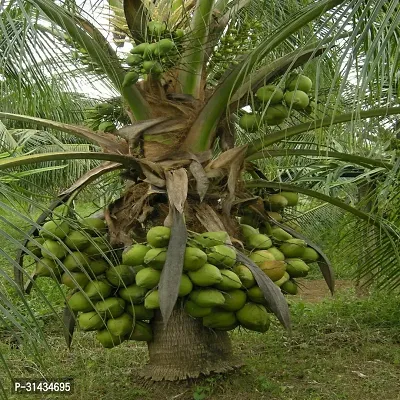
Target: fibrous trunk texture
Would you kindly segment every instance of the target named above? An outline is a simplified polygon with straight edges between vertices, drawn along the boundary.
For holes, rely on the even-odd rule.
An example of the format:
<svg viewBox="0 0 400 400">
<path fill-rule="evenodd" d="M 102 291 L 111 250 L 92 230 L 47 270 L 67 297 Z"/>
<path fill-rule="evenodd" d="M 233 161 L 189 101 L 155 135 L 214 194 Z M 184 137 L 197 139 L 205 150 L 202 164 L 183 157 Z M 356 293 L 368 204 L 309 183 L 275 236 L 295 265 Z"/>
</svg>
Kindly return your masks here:
<svg viewBox="0 0 400 400">
<path fill-rule="evenodd" d="M 153 340 L 148 343 L 148 347 L 150 360 L 143 370 L 143 376 L 157 381 L 166 380 L 170 381 L 191 378 L 196 378 L 202 375 L 226 372 L 242 365 L 233 355 L 231 341 L 227 332 L 219 331 L 214 331 L 203 326 L 201 320 L 196 320 L 187 315 L 181 307 L 176 307 L 166 327 L 164 326 L 160 312 L 157 312 L 152 322 L 153 334 Z"/>
</svg>

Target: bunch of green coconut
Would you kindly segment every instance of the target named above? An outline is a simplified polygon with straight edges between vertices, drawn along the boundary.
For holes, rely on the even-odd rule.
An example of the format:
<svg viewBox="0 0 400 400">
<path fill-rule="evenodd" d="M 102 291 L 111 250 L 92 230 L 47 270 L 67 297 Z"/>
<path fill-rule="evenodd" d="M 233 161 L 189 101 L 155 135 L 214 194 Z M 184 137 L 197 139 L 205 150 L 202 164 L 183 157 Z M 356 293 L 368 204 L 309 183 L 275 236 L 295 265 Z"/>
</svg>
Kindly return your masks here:
<svg viewBox="0 0 400 400">
<path fill-rule="evenodd" d="M 303 111 L 310 113 L 315 107 L 315 102 L 309 98 L 309 94 L 312 88 L 312 82 L 310 78 L 303 74 L 292 73 L 286 81 L 284 90 L 274 85 L 268 85 L 260 87 L 255 94 L 255 106 L 257 112 L 243 114 L 239 121 L 239 126 L 243 129 L 249 132 L 254 132 L 262 125 L 266 125 L 270 126 L 279 125 L 285 121 L 289 116 L 290 110 Z"/>
<path fill-rule="evenodd" d="M 280 226 L 272 222 L 260 221 L 257 216 L 250 212 L 240 217 L 240 225 L 246 248 L 251 252 L 250 257 L 281 289 L 283 293 L 293 295 L 298 294 L 298 284 L 294 278 L 302 278 L 307 276 L 310 270 L 309 264 L 319 260 L 319 255 L 313 248 L 309 247 L 305 241 L 294 237 Z M 298 193 L 290 192 L 281 191 L 281 192 L 268 195 L 264 200 L 264 207 L 271 218 L 281 225 L 283 220 L 282 213 L 286 207 L 295 207 L 298 203 Z M 296 231 L 300 230 L 298 224 L 294 221 L 289 221 L 283 224 Z M 260 297 L 262 295 L 257 288 L 252 290 L 259 292 Z"/>
<path fill-rule="evenodd" d="M 114 122 L 116 114 L 120 115 L 122 111 L 120 107 L 114 107 L 114 105 L 106 102 L 90 107 L 86 108 L 84 113 L 85 119 L 85 125 L 92 129 L 97 131 L 108 132 L 113 132 L 116 130 L 116 126 Z"/>
<path fill-rule="evenodd" d="M 154 21 L 150 21 L 147 26 L 149 41 L 134 45 L 125 61 L 131 67 L 126 74 L 123 83 L 123 87 L 135 84 L 138 80 L 140 75 L 149 74 L 156 76 L 169 69 L 174 63 L 180 47 L 180 39 L 184 36 L 184 32 L 181 28 L 172 32 L 168 31 L 165 23 Z"/>
</svg>

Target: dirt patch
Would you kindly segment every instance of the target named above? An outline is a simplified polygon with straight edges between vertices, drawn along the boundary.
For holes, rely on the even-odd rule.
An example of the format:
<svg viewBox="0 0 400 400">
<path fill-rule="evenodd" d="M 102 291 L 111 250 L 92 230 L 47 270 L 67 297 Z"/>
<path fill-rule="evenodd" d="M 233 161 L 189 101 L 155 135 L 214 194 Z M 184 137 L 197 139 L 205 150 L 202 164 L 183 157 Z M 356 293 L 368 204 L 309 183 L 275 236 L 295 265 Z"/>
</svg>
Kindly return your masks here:
<svg viewBox="0 0 400 400">
<path fill-rule="evenodd" d="M 326 298 L 332 297 L 332 296 L 326 283 L 323 279 L 317 280 L 313 280 L 301 279 L 298 280 L 299 288 L 299 293 L 297 297 L 302 300 L 307 302 L 314 303 L 318 302 Z M 346 290 L 354 287 L 354 283 L 350 280 L 335 280 L 335 294 Z"/>
</svg>

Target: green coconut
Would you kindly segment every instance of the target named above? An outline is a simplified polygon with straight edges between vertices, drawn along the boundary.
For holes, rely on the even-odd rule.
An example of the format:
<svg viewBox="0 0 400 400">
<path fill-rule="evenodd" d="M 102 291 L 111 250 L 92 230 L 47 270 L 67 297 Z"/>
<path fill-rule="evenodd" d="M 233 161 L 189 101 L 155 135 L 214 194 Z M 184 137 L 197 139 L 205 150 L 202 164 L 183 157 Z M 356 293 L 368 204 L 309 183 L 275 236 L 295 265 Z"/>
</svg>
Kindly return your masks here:
<svg viewBox="0 0 400 400">
<path fill-rule="evenodd" d="M 93 301 L 94 300 L 102 300 L 109 297 L 112 291 L 112 288 L 109 283 L 105 280 L 93 280 L 95 281 L 91 281 L 85 286 L 84 291 L 89 298 Z"/>
<path fill-rule="evenodd" d="M 251 249 L 267 249 L 271 247 L 272 243 L 271 239 L 267 236 L 262 234 L 256 234 L 248 237 L 245 242 L 246 242 L 247 247 Z"/>
<path fill-rule="evenodd" d="M 309 266 L 302 260 L 298 258 L 288 258 L 285 260 L 287 264 L 286 269 L 286 270 L 292 279 L 293 278 L 304 277 L 308 275 L 309 271 Z"/>
<path fill-rule="evenodd" d="M 248 232 L 248 236 L 247 234 L 246 237 L 251 236 L 249 235 L 259 233 L 258 229 L 260 224 L 260 220 L 259 219 L 256 215 L 252 214 L 248 214 L 240 217 L 240 224 L 249 226 L 255 229 L 256 230 L 252 232 Z"/>
<path fill-rule="evenodd" d="M 183 274 L 181 278 L 178 296 L 181 297 L 188 295 L 192 290 L 193 289 L 193 285 L 188 275 L 184 274 Z"/>
<path fill-rule="evenodd" d="M 259 264 L 259 268 L 273 281 L 276 281 L 282 278 L 286 270 L 286 263 L 283 261 L 272 260 L 268 260 L 263 262 Z"/>
<path fill-rule="evenodd" d="M 258 265 L 263 262 L 266 261 L 273 261 L 276 259 L 275 258 L 272 253 L 268 250 L 259 250 L 252 252 L 249 257 L 254 263 Z"/>
<path fill-rule="evenodd" d="M 146 254 L 144 258 L 144 264 L 145 264 L 150 267 L 161 271 L 165 263 L 167 255 L 167 248 L 151 248 Z"/>
<path fill-rule="evenodd" d="M 41 257 L 42 256 L 41 251 L 41 247 L 38 246 L 41 245 L 42 245 L 46 239 L 41 237 L 35 237 L 27 243 L 26 247 L 31 253 L 37 257 Z"/>
<path fill-rule="evenodd" d="M 256 96 L 261 102 L 265 103 L 270 102 L 270 104 L 275 104 L 280 103 L 283 99 L 283 91 L 278 87 L 274 85 L 267 85 L 259 88 L 256 93 Z"/>
<path fill-rule="evenodd" d="M 67 253 L 67 250 L 64 245 L 60 242 L 58 242 L 50 239 L 46 239 L 48 240 L 45 240 L 42 246 L 41 253 L 44 258 L 55 259 L 61 259 L 65 257 Z"/>
<path fill-rule="evenodd" d="M 163 72 L 163 68 L 161 64 L 158 62 L 154 60 L 148 60 L 143 62 L 143 70 L 144 68 L 145 72 L 155 74 L 160 74 Z"/>
<path fill-rule="evenodd" d="M 98 256 L 108 252 L 112 249 L 109 243 L 102 237 L 95 237 L 90 240 L 90 244 L 86 247 L 83 249 L 84 253 L 90 256 Z"/>
<path fill-rule="evenodd" d="M 275 247 L 272 247 L 268 249 L 268 252 L 272 254 L 277 261 L 281 261 L 285 260 L 285 256 L 280 250 Z"/>
<path fill-rule="evenodd" d="M 271 224 L 268 222 L 264 221 L 260 223 L 259 229 L 259 233 L 264 234 L 268 236 L 271 234 L 272 230 Z"/>
<path fill-rule="evenodd" d="M 121 298 L 114 297 L 110 297 L 102 301 L 96 303 L 95 306 L 96 311 L 106 319 L 111 318 L 116 318 L 123 314 L 125 306 L 125 301 Z"/>
<path fill-rule="evenodd" d="M 211 286 L 220 283 L 223 279 L 220 270 L 215 266 L 207 263 L 202 267 L 195 271 L 189 271 L 188 273 L 189 277 L 194 284 L 198 286 Z"/>
<path fill-rule="evenodd" d="M 146 50 L 150 44 L 145 42 L 136 46 L 132 49 L 129 51 L 133 54 L 138 54 L 143 55 Z"/>
<path fill-rule="evenodd" d="M 219 245 L 211 247 L 207 256 L 207 262 L 218 267 L 223 268 L 229 268 L 233 266 L 236 262 L 236 252 L 234 248 L 230 246 L 224 245 Z"/>
<path fill-rule="evenodd" d="M 148 291 L 146 288 L 140 287 L 135 284 L 134 284 L 124 288 L 123 288 L 118 291 L 118 295 L 128 303 L 130 303 L 136 305 L 143 303 L 144 301 L 145 296 Z"/>
<path fill-rule="evenodd" d="M 159 298 L 159 291 L 157 290 L 155 290 L 150 292 L 145 296 L 144 305 L 146 309 L 157 309 L 160 307 Z"/>
<path fill-rule="evenodd" d="M 274 282 L 275 284 L 276 285 L 280 287 L 286 282 L 290 279 L 290 275 L 285 271 L 285 272 L 282 278 Z"/>
<path fill-rule="evenodd" d="M 248 289 L 247 294 L 248 299 L 253 302 L 256 303 L 262 304 L 266 304 L 266 300 L 263 293 L 260 288 L 261 287 L 255 286 L 251 287 L 253 288 Z"/>
<path fill-rule="evenodd" d="M 126 312 L 133 316 L 136 321 L 149 320 L 153 318 L 154 316 L 154 311 L 150 309 L 146 309 L 144 305 L 145 304 L 128 304 L 126 307 Z M 143 295 L 143 299 L 144 301 L 144 297 Z"/>
<path fill-rule="evenodd" d="M 290 239 L 281 244 L 280 248 L 279 249 L 285 256 L 285 258 L 300 258 L 302 255 L 306 247 L 306 243 L 304 240 L 298 239 Z"/>
<path fill-rule="evenodd" d="M 255 234 L 259 234 L 260 233 L 259 230 L 249 225 L 244 224 L 240 224 L 240 226 L 241 232 L 244 238 L 248 238 L 250 236 Z"/>
<path fill-rule="evenodd" d="M 243 308 L 236 312 L 236 316 L 241 325 L 246 328 L 254 331 L 261 332 L 265 332 L 269 329 L 270 323 L 270 318 L 268 313 L 266 309 L 263 305 L 249 302 Z"/>
<path fill-rule="evenodd" d="M 312 88 L 312 80 L 308 77 L 306 75 L 298 74 L 291 74 L 287 80 L 285 86 L 286 89 L 290 91 L 296 90 L 300 90 L 306 93 L 310 92 Z"/>
<path fill-rule="evenodd" d="M 271 126 L 276 125 L 283 123 L 285 119 L 289 117 L 289 112 L 285 105 L 280 104 L 276 104 L 278 105 L 272 105 L 268 107 L 264 115 L 263 119 L 267 124 Z"/>
<path fill-rule="evenodd" d="M 286 104 L 290 107 L 297 110 L 301 110 L 305 109 L 308 105 L 309 103 L 309 99 L 308 95 L 304 92 L 300 90 L 295 90 L 297 91 L 289 91 L 285 93 L 284 98 Z"/>
<path fill-rule="evenodd" d="M 206 307 L 204 308 L 219 306 L 225 303 L 225 299 L 223 295 L 220 291 L 214 289 L 201 289 L 197 290 L 193 290 L 189 296 L 192 301 L 197 305 L 201 307 Z"/>
<path fill-rule="evenodd" d="M 281 228 L 279 227 L 273 227 L 271 231 L 271 236 L 277 241 L 285 241 L 293 238 L 293 236 Z"/>
<path fill-rule="evenodd" d="M 135 84 L 138 80 L 140 76 L 139 75 L 136 71 L 130 71 L 125 74 L 122 84 L 122 88 L 123 86 L 124 88 Z M 100 131 L 100 128 L 101 124 L 100 124 L 99 129 Z M 114 127 L 115 129 L 115 125 L 113 123 Z M 111 127 L 110 129 L 112 129 Z M 115 130 L 114 128 L 113 130 Z"/>
<path fill-rule="evenodd" d="M 153 269 L 154 268 L 145 268 L 143 269 L 137 273 L 136 278 L 136 284 L 141 287 L 148 289 L 152 289 L 157 286 L 160 280 L 161 275 L 161 271 Z"/>
<path fill-rule="evenodd" d="M 288 203 L 287 199 L 283 196 L 279 194 L 273 194 L 268 196 L 265 200 L 266 208 L 270 210 L 271 211 L 279 211 L 286 207 Z"/>
<path fill-rule="evenodd" d="M 248 132 L 256 132 L 260 123 L 260 119 L 259 115 L 253 114 L 243 114 L 239 120 L 239 126 L 243 129 Z"/>
<path fill-rule="evenodd" d="M 129 66 L 133 66 L 140 65 L 143 61 L 143 57 L 139 54 L 130 54 L 125 60 L 125 61 Z"/>
<path fill-rule="evenodd" d="M 220 283 L 216 284 L 215 285 L 216 288 L 223 291 L 227 291 L 231 290 L 240 289 L 242 286 L 241 280 L 240 280 L 239 276 L 232 271 L 227 269 L 224 269 L 220 270 L 222 276 L 222 280 Z"/>
<path fill-rule="evenodd" d="M 114 123 L 110 121 L 105 121 L 101 123 L 98 126 L 97 130 L 103 132 L 112 132 L 116 130 L 116 127 Z"/>
<path fill-rule="evenodd" d="M 64 242 L 70 249 L 75 250 L 82 250 L 90 244 L 90 239 L 84 232 L 75 230 L 69 233 L 66 237 L 64 241 Z"/>
<path fill-rule="evenodd" d="M 319 255 L 314 249 L 310 247 L 306 247 L 303 252 L 301 256 L 301 259 L 305 261 L 312 262 L 314 262 L 318 260 L 319 259 Z"/>
<path fill-rule="evenodd" d="M 86 269 L 89 265 L 90 264 L 90 260 L 88 256 L 83 253 L 79 252 L 71 252 L 70 254 L 66 255 L 65 259 L 63 261 L 63 266 L 70 271 L 75 271 L 82 270 Z"/>
<path fill-rule="evenodd" d="M 40 234 L 42 237 L 50 239 L 54 239 L 54 236 L 59 237 L 57 238 L 63 239 L 66 237 L 70 230 L 69 224 L 65 221 L 59 220 L 53 220 L 47 222 L 41 227 Z"/>
<path fill-rule="evenodd" d="M 35 273 L 38 277 L 57 277 L 61 275 L 62 271 L 62 270 L 58 264 L 53 260 L 48 258 L 41 258 L 36 262 L 36 266 Z"/>
<path fill-rule="evenodd" d="M 221 330 L 227 330 L 234 329 L 237 325 L 237 320 L 234 312 L 226 311 L 219 311 L 213 310 L 213 312 L 205 316 L 202 321 L 204 326 L 212 329 Z"/>
<path fill-rule="evenodd" d="M 298 193 L 294 192 L 289 192 L 283 191 L 279 194 L 287 199 L 287 206 L 292 207 L 296 206 L 298 203 L 299 197 Z"/>
<path fill-rule="evenodd" d="M 296 295 L 298 292 L 298 286 L 295 281 L 291 280 L 288 280 L 280 286 L 281 289 L 284 293 L 292 295 Z"/>
<path fill-rule="evenodd" d="M 134 244 L 123 251 L 122 256 L 122 263 L 125 265 L 129 265 L 133 266 L 142 265 L 144 262 L 144 258 L 147 253 L 150 249 L 150 247 L 146 245 L 140 244 Z"/>
<path fill-rule="evenodd" d="M 106 278 L 113 286 L 118 287 L 125 287 L 131 284 L 135 281 L 135 274 L 131 266 L 121 264 L 114 267 L 109 268 L 106 272 Z"/>
<path fill-rule="evenodd" d="M 193 247 L 186 247 L 184 257 L 183 270 L 186 271 L 195 271 L 199 269 L 203 266 L 204 266 L 207 261 L 207 254 L 200 249 Z"/>
<path fill-rule="evenodd" d="M 150 21 L 149 23 L 148 21 L 147 27 L 148 31 L 150 34 L 151 35 L 159 37 L 160 36 L 166 31 L 166 24 L 163 22 L 154 21 Z"/>
<path fill-rule="evenodd" d="M 86 273 L 80 272 L 66 272 L 62 274 L 61 279 L 61 283 L 72 289 L 85 287 L 88 283 L 89 282 L 89 278 Z"/>
<path fill-rule="evenodd" d="M 150 324 L 147 323 L 142 321 L 136 321 L 135 326 L 132 332 L 127 336 L 127 340 L 144 341 L 148 342 L 152 340 L 153 336 L 152 328 L 151 328 Z"/>
<path fill-rule="evenodd" d="M 99 330 L 103 328 L 105 323 L 104 322 L 103 318 L 95 311 L 89 311 L 91 312 L 81 313 L 78 317 L 78 323 L 81 330 L 86 331 L 90 331 Z"/>
<path fill-rule="evenodd" d="M 133 317 L 126 313 L 124 313 L 119 316 L 115 318 L 110 318 L 107 322 L 107 327 L 110 333 L 115 336 L 124 336 L 130 333 L 134 328 L 134 322 Z"/>
<path fill-rule="evenodd" d="M 168 54 L 175 46 L 173 41 L 169 39 L 165 38 L 157 42 L 156 45 L 154 53 L 157 56 L 163 56 Z"/>
<path fill-rule="evenodd" d="M 250 269 L 246 266 L 242 264 L 241 264 L 234 267 L 233 270 L 237 275 L 245 288 L 249 288 L 255 285 L 256 283 L 255 279 Z"/>
<path fill-rule="evenodd" d="M 125 339 L 124 337 L 120 336 L 116 336 L 112 334 L 107 330 L 109 329 L 104 329 L 99 331 L 98 331 L 96 335 L 96 339 L 101 343 L 104 348 L 112 348 L 122 343 Z"/>
<path fill-rule="evenodd" d="M 194 318 L 200 318 L 205 316 L 211 313 L 212 311 L 212 307 L 202 307 L 198 305 L 194 302 L 192 300 L 188 299 L 185 304 L 185 308 L 184 308 L 187 314 Z"/>
<path fill-rule="evenodd" d="M 171 233 L 171 229 L 169 227 L 163 226 L 158 226 L 151 228 L 147 233 L 147 242 L 153 247 L 158 248 L 162 248 L 167 246 L 169 242 Z"/>
<path fill-rule="evenodd" d="M 238 289 L 234 290 L 232 290 L 227 293 L 223 293 L 225 299 L 225 303 L 219 307 L 224 310 L 229 311 L 237 311 L 242 308 L 245 304 L 247 300 L 247 295 L 245 291 Z"/>
<path fill-rule="evenodd" d="M 107 230 L 107 226 L 106 221 L 100 218 L 88 217 L 89 218 L 84 218 L 79 221 L 80 224 L 83 229 L 91 234 L 95 234 L 98 235 L 99 233 L 104 234 Z"/>
<path fill-rule="evenodd" d="M 278 222 L 282 222 L 283 218 L 282 215 L 277 212 L 273 211 L 267 211 L 267 215 L 273 219 Z"/>
<path fill-rule="evenodd" d="M 100 260 L 95 260 L 91 261 L 87 269 L 88 274 L 93 277 L 96 276 L 103 274 L 109 267 L 109 264 L 103 259 L 98 259 Z"/>
<path fill-rule="evenodd" d="M 212 232 L 207 232 L 200 234 L 196 235 L 193 240 L 194 240 L 194 242 L 199 244 L 204 247 L 208 248 L 219 245 L 224 244 L 225 244 L 229 237 L 228 233 L 224 231 L 216 231 Z"/>
<path fill-rule="evenodd" d="M 68 301 L 68 305 L 72 311 L 79 312 L 88 312 L 93 310 L 94 309 L 93 305 L 87 297 L 82 292 L 78 292 L 76 293 L 75 293 L 70 297 Z"/>
</svg>

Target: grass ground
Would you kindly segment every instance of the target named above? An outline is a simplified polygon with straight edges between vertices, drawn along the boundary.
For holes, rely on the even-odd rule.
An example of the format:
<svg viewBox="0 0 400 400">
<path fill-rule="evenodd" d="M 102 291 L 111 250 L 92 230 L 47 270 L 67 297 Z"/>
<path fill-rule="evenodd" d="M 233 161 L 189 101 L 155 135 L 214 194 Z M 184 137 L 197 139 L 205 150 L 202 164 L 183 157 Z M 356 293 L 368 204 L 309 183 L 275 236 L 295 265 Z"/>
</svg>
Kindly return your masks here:
<svg viewBox="0 0 400 400">
<path fill-rule="evenodd" d="M 226 375 L 218 375 L 179 384 L 162 385 L 145 383 L 138 378 L 138 372 L 146 360 L 146 345 L 127 342 L 111 350 L 104 350 L 94 339 L 92 334 L 77 334 L 70 352 L 66 348 L 57 322 L 46 324 L 44 329 L 52 350 L 51 354 L 41 350 L 43 367 L 39 366 L 32 355 L 27 355 L 22 347 L 13 349 L 6 343 L 0 343 L 0 352 L 8 362 L 11 374 L 16 377 L 38 377 L 42 369 L 47 377 L 73 377 L 75 384 L 75 393 L 69 396 L 50 396 L 51 399 L 90 400 L 130 400 L 195 399 L 226 400 L 236 398 L 243 400 L 263 399 L 274 400 L 373 400 L 377 399 L 400 400 L 400 298 L 392 295 L 373 294 L 370 298 L 358 299 L 352 289 L 343 289 L 335 299 L 326 299 L 319 303 L 308 302 L 307 298 L 292 300 L 293 331 L 291 336 L 275 323 L 267 334 L 259 334 L 252 332 L 235 332 L 232 336 L 235 351 L 247 365 L 242 370 Z M 4 372 L 0 372 L 0 378 L 9 394 L 9 379 Z M 9 398 L 15 400 L 24 399 L 23 394 Z"/>
</svg>

